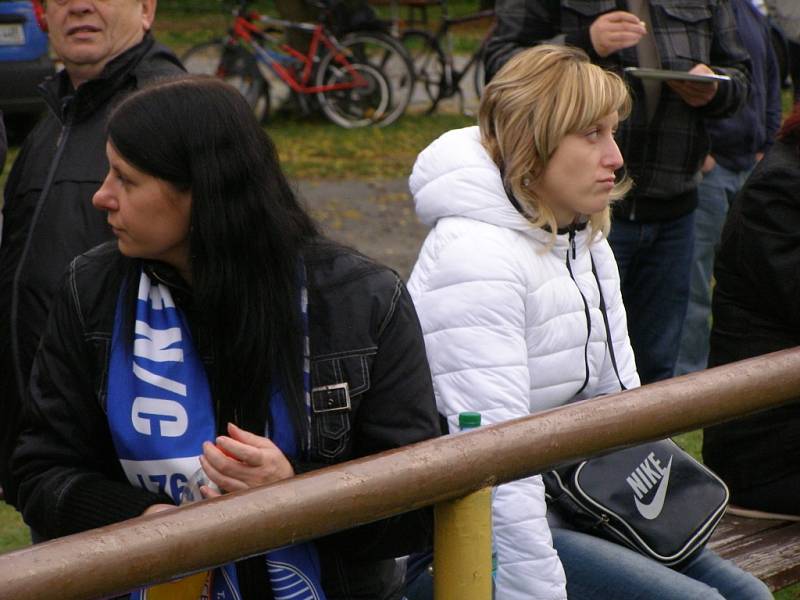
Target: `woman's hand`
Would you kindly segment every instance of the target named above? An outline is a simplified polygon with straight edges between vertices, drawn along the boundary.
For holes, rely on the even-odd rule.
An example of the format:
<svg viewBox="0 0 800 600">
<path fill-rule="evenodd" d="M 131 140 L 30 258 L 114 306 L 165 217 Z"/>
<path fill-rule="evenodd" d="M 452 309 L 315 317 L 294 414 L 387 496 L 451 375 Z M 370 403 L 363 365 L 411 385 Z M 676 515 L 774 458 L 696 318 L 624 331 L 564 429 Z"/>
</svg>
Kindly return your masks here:
<svg viewBox="0 0 800 600">
<path fill-rule="evenodd" d="M 702 174 L 706 174 L 713 170 L 716 166 L 716 162 L 714 158 L 711 154 L 707 154 L 705 158 L 701 170 Z"/>
<path fill-rule="evenodd" d="M 229 422 L 228 427 L 228 436 L 219 436 L 215 444 L 208 442 L 203 443 L 203 453 L 199 460 L 209 479 L 225 491 L 236 491 L 255 487 L 294 477 L 294 470 L 284 454 L 268 439 L 243 430 Z M 204 486 L 200 489 L 206 498 L 214 497 L 220 494 Z"/>
</svg>

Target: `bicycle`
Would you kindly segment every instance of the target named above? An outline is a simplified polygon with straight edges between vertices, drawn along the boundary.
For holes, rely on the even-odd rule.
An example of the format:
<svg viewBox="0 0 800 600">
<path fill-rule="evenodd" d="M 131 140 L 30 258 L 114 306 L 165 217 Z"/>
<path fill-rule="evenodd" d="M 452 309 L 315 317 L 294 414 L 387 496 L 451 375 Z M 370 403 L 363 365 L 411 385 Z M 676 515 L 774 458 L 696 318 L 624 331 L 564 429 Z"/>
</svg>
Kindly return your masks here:
<svg viewBox="0 0 800 600">
<path fill-rule="evenodd" d="M 439 4 L 441 13 L 440 23 L 434 33 L 424 29 L 413 28 L 405 29 L 400 38 L 403 44 L 408 50 L 414 64 L 417 83 L 423 88 L 432 105 L 426 110 L 428 114 L 434 112 L 441 101 L 458 95 L 461 113 L 465 112 L 465 102 L 461 82 L 472 68 L 474 92 L 480 98 L 485 81 L 484 58 L 486 47 L 494 29 L 494 10 L 483 10 L 458 17 L 451 17 L 448 12 L 447 0 L 434 0 L 425 4 Z M 478 47 L 460 69 L 455 66 L 452 38 L 449 31 L 452 27 L 484 19 L 492 19 L 492 23 Z"/>
<path fill-rule="evenodd" d="M 270 109 L 270 84 L 258 65 L 263 65 L 273 79 L 283 81 L 296 96 L 304 112 L 311 112 L 309 97 L 315 98 L 324 115 L 333 122 L 347 128 L 375 125 L 384 126 L 394 122 L 405 110 L 413 90 L 413 66 L 401 45 L 394 40 L 388 42 L 378 36 L 355 32 L 339 41 L 323 22 L 328 9 L 324 4 L 311 3 L 323 10 L 323 17 L 317 23 L 295 22 L 266 16 L 248 8 L 248 0 L 240 0 L 233 12 L 234 22 L 225 38 L 197 45 L 184 54 L 183 62 L 189 72 L 215 75 L 228 81 L 240 90 L 261 121 L 267 120 Z M 397 47 L 403 53 L 399 59 L 407 72 L 404 83 L 408 90 L 404 99 L 401 87 L 390 83 L 381 67 L 394 65 L 388 59 L 397 56 Z M 311 41 L 305 53 L 284 43 L 280 37 L 287 29 L 311 33 Z"/>
</svg>

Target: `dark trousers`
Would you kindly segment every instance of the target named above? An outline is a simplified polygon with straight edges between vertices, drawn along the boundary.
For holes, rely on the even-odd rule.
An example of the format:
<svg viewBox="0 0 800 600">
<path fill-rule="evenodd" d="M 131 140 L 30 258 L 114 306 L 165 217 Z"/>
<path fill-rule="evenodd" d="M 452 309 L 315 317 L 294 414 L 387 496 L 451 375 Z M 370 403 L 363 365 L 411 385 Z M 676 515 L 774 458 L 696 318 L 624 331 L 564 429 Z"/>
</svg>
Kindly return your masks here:
<svg viewBox="0 0 800 600">
<path fill-rule="evenodd" d="M 745 489 L 731 489 L 731 503 L 744 508 L 783 514 L 800 515 L 800 473 L 794 473 L 773 481 Z"/>
<path fill-rule="evenodd" d="M 672 377 L 679 349 L 682 328 L 688 305 L 694 234 L 694 212 L 672 220 L 642 223 L 619 218 L 614 218 L 609 238 L 620 273 L 623 300 L 626 309 L 629 334 L 642 384 L 648 383 Z"/>
</svg>

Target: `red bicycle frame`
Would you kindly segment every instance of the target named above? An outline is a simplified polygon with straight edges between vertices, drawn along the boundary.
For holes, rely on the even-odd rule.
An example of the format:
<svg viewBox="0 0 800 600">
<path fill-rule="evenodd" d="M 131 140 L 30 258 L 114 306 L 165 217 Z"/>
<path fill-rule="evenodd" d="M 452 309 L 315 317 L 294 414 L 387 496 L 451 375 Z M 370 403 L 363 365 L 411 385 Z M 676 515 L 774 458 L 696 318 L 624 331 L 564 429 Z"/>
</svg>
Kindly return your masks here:
<svg viewBox="0 0 800 600">
<path fill-rule="evenodd" d="M 257 61 L 264 63 L 296 93 L 309 94 L 366 87 L 369 83 L 349 62 L 345 53 L 328 36 L 322 23 L 314 24 L 311 41 L 307 53 L 302 53 L 287 44 L 279 44 L 280 50 L 303 64 L 299 82 L 295 75 L 295 69 L 291 67 L 287 68 L 260 46 L 256 40 L 270 40 L 254 21 L 269 21 L 256 11 L 249 11 L 247 16 L 237 13 L 228 43 L 241 42 L 250 50 Z M 334 61 L 344 68 L 350 77 L 350 81 L 325 85 L 309 85 L 315 60 L 321 44 L 334 54 Z M 296 24 L 275 20 L 276 23 L 302 30 L 312 25 Z"/>
</svg>

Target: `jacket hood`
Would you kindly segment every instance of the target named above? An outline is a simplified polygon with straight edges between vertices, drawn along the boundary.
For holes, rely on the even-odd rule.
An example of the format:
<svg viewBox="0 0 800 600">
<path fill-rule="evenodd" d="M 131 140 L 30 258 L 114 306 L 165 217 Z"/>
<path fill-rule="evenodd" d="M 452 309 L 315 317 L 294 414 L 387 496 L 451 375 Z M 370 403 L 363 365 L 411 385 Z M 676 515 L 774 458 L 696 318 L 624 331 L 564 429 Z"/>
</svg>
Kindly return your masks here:
<svg viewBox="0 0 800 600">
<path fill-rule="evenodd" d="M 526 231 L 531 229 L 531 224 L 514 207 L 506 194 L 499 170 L 481 144 L 479 128 L 474 126 L 446 132 L 421 152 L 416 161 L 409 182 L 410 191 L 414 197 L 417 215 L 424 224 L 432 227 L 440 218 L 461 216 L 507 228 Z"/>
<path fill-rule="evenodd" d="M 550 232 L 534 226 L 514 207 L 505 190 L 500 172 L 481 143 L 479 127 L 473 126 L 446 132 L 420 153 L 416 160 L 409 181 L 409 187 L 414 199 L 416 212 L 421 222 L 430 227 L 435 226 L 438 220 L 449 217 L 462 217 L 521 232 L 534 238 L 545 245 L 553 241 Z M 576 236 L 577 245 L 586 245 L 591 230 L 586 226 L 585 219 L 581 219 Z M 559 249 L 569 243 L 567 231 L 559 230 L 554 247 Z"/>
</svg>

